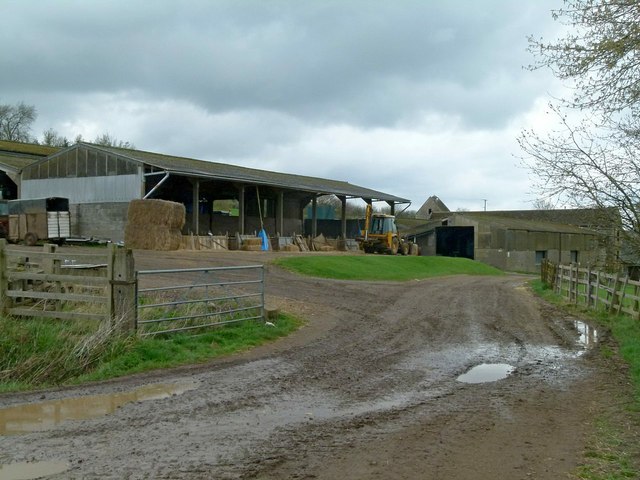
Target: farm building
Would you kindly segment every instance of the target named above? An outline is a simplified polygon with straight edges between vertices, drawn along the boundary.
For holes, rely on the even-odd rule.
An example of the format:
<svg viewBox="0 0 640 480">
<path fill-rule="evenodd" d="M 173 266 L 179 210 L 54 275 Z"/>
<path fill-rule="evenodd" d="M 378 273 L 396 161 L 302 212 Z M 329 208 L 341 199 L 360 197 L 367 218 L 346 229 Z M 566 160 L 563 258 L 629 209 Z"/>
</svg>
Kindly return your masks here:
<svg viewBox="0 0 640 480">
<path fill-rule="evenodd" d="M 303 211 L 310 202 L 315 213 L 317 197 L 324 195 L 336 195 L 345 207 L 347 199 L 360 198 L 367 202 L 385 201 L 393 210 L 397 204 L 410 203 L 406 199 L 341 181 L 266 171 L 206 161 L 135 150 L 81 143 L 51 153 L 43 158 L 32 158 L 29 163 L 21 168 L 19 178 L 20 198 L 69 197 L 73 236 L 102 238 L 117 241 L 123 240 L 129 202 L 135 199 L 161 199 L 185 204 L 187 218 L 183 233 L 196 235 L 219 234 L 250 234 L 260 229 L 262 224 L 270 235 L 289 236 L 303 231 Z M 222 201 L 233 202 L 238 208 L 218 210 L 215 205 Z M 341 234 L 346 237 L 346 219 L 343 213 Z M 312 216 L 315 233 L 317 216 Z"/>
<path fill-rule="evenodd" d="M 6 141 L 0 141 L 0 199 L 17 199 L 19 194 L 20 171 L 25 167 L 39 160 L 60 150 L 59 148 L 25 143 Z"/>
<path fill-rule="evenodd" d="M 527 211 L 507 212 L 445 212 L 432 215 L 431 220 L 427 224 L 405 233 L 419 245 L 423 255 L 435 255 L 464 257 L 481 261 L 507 271 L 537 272 L 544 258 L 561 263 L 579 263 L 583 265 L 608 266 L 617 253 L 608 248 L 610 237 L 595 229 L 595 222 L 588 228 L 571 224 L 567 221 L 563 223 L 548 221 L 555 218 L 552 212 L 530 211 L 531 215 L 528 219 Z M 570 221 L 585 221 L 589 218 L 588 211 L 574 211 Z M 569 220 L 571 215 L 561 212 L 560 217 Z"/>
<path fill-rule="evenodd" d="M 435 214 L 442 213 L 451 211 L 449 209 L 440 198 L 434 195 L 429 197 L 416 213 L 416 218 L 421 219 L 430 219 Z"/>
</svg>

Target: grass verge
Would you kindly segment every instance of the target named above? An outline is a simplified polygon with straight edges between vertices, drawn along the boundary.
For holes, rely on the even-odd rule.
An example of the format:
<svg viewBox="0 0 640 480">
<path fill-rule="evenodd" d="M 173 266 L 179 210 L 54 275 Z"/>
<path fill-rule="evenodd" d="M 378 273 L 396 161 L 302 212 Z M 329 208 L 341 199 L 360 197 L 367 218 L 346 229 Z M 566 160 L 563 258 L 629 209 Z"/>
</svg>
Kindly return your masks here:
<svg viewBox="0 0 640 480">
<path fill-rule="evenodd" d="M 198 334 L 173 334 L 169 336 L 145 337 L 113 335 L 98 329 L 92 323 L 52 321 L 48 319 L 22 319 L 0 318 L 0 331 L 4 332 L 0 340 L 0 392 L 24 390 L 107 379 L 157 369 L 204 362 L 217 357 L 248 349 L 286 335 L 298 328 L 302 322 L 294 317 L 282 313 L 272 327 L 262 322 L 250 321 L 227 325 Z"/>
<path fill-rule="evenodd" d="M 582 465 L 572 474 L 572 478 L 587 480 L 616 480 L 640 478 L 640 465 L 638 461 L 640 450 L 640 438 L 632 433 L 640 428 L 638 416 L 640 412 L 640 323 L 628 316 L 616 316 L 576 307 L 567 303 L 561 296 L 554 293 L 540 279 L 531 282 L 533 290 L 544 299 L 574 313 L 586 318 L 610 332 L 615 342 L 613 346 L 606 344 L 600 345 L 600 354 L 609 360 L 618 356 L 628 365 L 629 376 L 632 386 L 629 400 L 616 397 L 608 411 L 603 411 L 593 418 L 595 431 L 589 442 Z"/>
<path fill-rule="evenodd" d="M 394 256 L 372 255 L 357 255 L 349 256 L 329 255 L 327 256 L 306 256 L 281 258 L 274 261 L 276 265 L 291 271 L 304 275 L 345 280 L 396 281 L 403 281 L 440 276 L 465 274 L 470 275 L 503 275 L 502 271 L 488 265 L 465 258 L 459 258 L 428 256 Z"/>
</svg>

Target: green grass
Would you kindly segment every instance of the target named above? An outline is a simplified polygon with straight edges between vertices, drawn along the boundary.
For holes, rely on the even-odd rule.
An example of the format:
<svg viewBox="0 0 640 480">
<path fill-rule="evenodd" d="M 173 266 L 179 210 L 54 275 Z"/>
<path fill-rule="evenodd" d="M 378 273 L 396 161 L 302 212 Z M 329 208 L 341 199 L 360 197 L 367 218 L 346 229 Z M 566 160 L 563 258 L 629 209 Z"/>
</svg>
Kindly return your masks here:
<svg viewBox="0 0 640 480">
<path fill-rule="evenodd" d="M 632 386 L 631 399 L 627 402 L 617 396 L 613 401 L 619 404 L 617 412 L 602 412 L 594 417 L 595 432 L 589 442 L 583 463 L 571 477 L 586 480 L 616 480 L 640 478 L 640 466 L 637 459 L 640 448 L 640 439 L 632 434 L 630 429 L 638 429 L 638 415 L 640 411 L 640 322 L 626 315 L 610 315 L 606 312 L 591 310 L 568 303 L 559 295 L 555 293 L 539 280 L 531 281 L 532 289 L 543 298 L 591 321 L 610 332 L 616 345 L 601 344 L 599 348 L 600 354 L 607 359 L 611 359 L 619 355 L 629 367 L 628 372 Z M 630 424 L 621 424 L 620 417 L 626 417 Z"/>
<path fill-rule="evenodd" d="M 462 274 L 471 275 L 503 275 L 502 271 L 482 263 L 463 258 L 459 258 L 428 256 L 395 256 L 373 255 L 331 255 L 327 256 L 309 256 L 278 258 L 274 263 L 288 270 L 304 275 L 345 280 L 394 281 L 404 281 L 431 277 Z"/>
<path fill-rule="evenodd" d="M 611 419 L 602 415 L 594 420 L 596 432 L 590 442 L 584 454 L 585 458 L 584 463 L 577 468 L 572 477 L 583 480 L 612 480 L 635 479 L 639 478 L 640 472 L 634 464 L 634 455 L 628 451 L 628 442 L 620 433 L 619 428 L 615 426 Z"/>
<path fill-rule="evenodd" d="M 291 316 L 283 314 L 274 322 L 275 326 L 268 326 L 263 322 L 248 321 L 224 326 L 198 334 L 177 334 L 153 337 L 121 336 L 104 334 L 91 323 L 52 321 L 48 319 L 22 319 L 0 318 L 0 330 L 4 333 L 0 338 L 0 392 L 24 390 L 107 379 L 157 369 L 204 362 L 217 357 L 241 351 L 273 340 L 290 333 L 301 325 L 301 321 Z"/>
</svg>

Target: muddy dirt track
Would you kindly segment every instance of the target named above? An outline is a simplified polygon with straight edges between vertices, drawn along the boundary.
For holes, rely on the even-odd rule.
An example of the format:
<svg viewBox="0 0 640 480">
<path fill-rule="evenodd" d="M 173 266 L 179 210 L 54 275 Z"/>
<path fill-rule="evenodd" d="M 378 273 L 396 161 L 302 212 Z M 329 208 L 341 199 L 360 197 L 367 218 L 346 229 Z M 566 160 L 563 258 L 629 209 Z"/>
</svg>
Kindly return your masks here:
<svg viewBox="0 0 640 480">
<path fill-rule="evenodd" d="M 483 277 L 460 276 L 399 283 L 349 282 L 304 278 L 269 265 L 267 269 L 267 303 L 305 317 L 309 323 L 290 337 L 243 354 L 201 366 L 148 374 L 86 387 L 0 397 L 0 407 L 71 397 L 129 391 L 149 383 L 188 385 L 182 393 L 162 399 L 130 403 L 98 418 L 65 422 L 46 430 L 0 437 L 0 464 L 19 462 L 65 462 L 69 469 L 50 478 L 282 479 L 286 478 L 351 479 L 562 479 L 582 461 L 586 441 L 593 433 L 592 419 L 624 388 L 617 375 L 610 375 L 601 358 L 577 333 L 586 327 L 537 299 L 528 290 L 525 276 Z M 243 252 L 162 254 L 136 251 L 136 266 L 140 269 L 246 264 L 265 260 L 265 256 Z M 513 373 L 500 381 L 463 384 L 456 377 L 482 363 L 512 365 Z"/>
</svg>

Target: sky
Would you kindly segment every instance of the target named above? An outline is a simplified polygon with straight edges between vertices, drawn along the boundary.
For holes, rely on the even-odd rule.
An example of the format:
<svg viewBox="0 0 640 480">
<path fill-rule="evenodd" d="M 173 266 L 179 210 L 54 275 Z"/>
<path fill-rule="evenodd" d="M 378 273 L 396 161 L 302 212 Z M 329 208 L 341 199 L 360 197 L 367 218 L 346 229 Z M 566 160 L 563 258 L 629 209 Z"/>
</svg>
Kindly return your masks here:
<svg viewBox="0 0 640 480">
<path fill-rule="evenodd" d="M 563 89 L 549 71 L 525 69 L 536 60 L 527 50 L 529 36 L 553 39 L 562 27 L 552 19 L 551 10 L 561 8 L 562 0 L 360 0 L 191 0 L 187 1 L 75 0 L 0 0 L 0 104 L 33 104 L 39 113 L 31 133 L 39 139 L 49 127 L 73 141 L 79 134 L 89 142 L 104 133 L 134 144 L 137 149 L 274 171 L 340 180 L 412 200 L 410 209 L 416 210 L 432 195 L 436 195 L 452 210 L 486 210 L 528 209 L 537 198 L 529 172 L 521 165 L 517 136 L 525 129 L 546 130 L 547 103 Z"/>
</svg>

